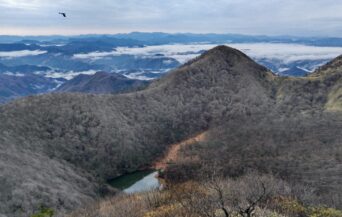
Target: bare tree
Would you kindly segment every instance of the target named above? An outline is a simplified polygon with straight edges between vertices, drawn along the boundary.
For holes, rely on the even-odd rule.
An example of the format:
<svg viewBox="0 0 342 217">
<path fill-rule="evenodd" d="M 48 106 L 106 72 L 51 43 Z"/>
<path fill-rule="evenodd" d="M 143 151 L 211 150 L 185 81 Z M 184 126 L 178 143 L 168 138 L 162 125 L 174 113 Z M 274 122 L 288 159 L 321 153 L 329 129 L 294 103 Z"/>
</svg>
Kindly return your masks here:
<svg viewBox="0 0 342 217">
<path fill-rule="evenodd" d="M 231 204 L 233 207 L 233 209 L 243 217 L 250 217 L 254 216 L 257 207 L 265 207 L 267 204 L 267 202 L 278 189 L 277 182 L 281 184 L 283 183 L 275 179 L 271 176 L 265 175 L 259 175 L 255 173 L 250 173 L 233 181 L 231 185 L 232 196 L 231 199 Z"/>
<path fill-rule="evenodd" d="M 228 207 L 227 201 L 229 201 L 229 196 L 230 196 L 229 192 L 230 183 L 217 178 L 213 178 L 207 185 L 209 190 L 210 190 L 214 191 L 214 195 L 212 196 L 214 204 L 216 204 L 217 208 L 220 209 L 223 213 L 225 217 L 229 217 L 231 213 L 230 209 Z"/>
</svg>

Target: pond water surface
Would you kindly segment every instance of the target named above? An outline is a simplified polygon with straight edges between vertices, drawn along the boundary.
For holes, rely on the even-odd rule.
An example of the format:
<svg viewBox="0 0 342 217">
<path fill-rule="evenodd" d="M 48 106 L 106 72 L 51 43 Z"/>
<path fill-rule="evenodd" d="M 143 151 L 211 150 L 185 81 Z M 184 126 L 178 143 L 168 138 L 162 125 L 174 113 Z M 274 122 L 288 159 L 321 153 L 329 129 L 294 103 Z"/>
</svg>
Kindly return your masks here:
<svg viewBox="0 0 342 217">
<path fill-rule="evenodd" d="M 110 185 L 123 191 L 126 193 L 135 193 L 147 191 L 155 189 L 158 189 L 160 185 L 159 181 L 157 177 L 158 173 L 157 171 L 139 171 L 134 173 L 133 173 L 122 176 L 112 180 L 109 183 Z"/>
</svg>

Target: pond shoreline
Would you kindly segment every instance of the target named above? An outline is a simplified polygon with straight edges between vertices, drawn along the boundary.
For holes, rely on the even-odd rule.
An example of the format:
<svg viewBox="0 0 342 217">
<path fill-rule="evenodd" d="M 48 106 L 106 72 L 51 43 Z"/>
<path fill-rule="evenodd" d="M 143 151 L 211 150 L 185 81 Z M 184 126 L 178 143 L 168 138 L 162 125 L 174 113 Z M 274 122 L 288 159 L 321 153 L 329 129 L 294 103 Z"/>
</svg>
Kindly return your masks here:
<svg viewBox="0 0 342 217">
<path fill-rule="evenodd" d="M 203 141 L 206 137 L 206 132 L 203 132 L 190 138 L 175 144 L 171 145 L 162 157 L 158 159 L 147 169 L 142 169 L 135 172 L 129 173 L 108 181 L 108 184 L 115 188 L 127 193 L 133 193 L 146 191 L 156 189 L 163 188 L 165 185 L 165 181 L 160 172 L 166 169 L 170 163 L 177 161 L 179 157 L 178 155 L 181 148 L 190 145 Z"/>
<path fill-rule="evenodd" d="M 122 175 L 118 177 L 107 181 L 108 184 L 113 187 L 120 190 L 124 190 L 124 189 L 128 188 L 140 180 L 152 173 L 156 171 L 154 170 L 151 169 L 147 170 L 138 170 L 138 171 Z"/>
</svg>

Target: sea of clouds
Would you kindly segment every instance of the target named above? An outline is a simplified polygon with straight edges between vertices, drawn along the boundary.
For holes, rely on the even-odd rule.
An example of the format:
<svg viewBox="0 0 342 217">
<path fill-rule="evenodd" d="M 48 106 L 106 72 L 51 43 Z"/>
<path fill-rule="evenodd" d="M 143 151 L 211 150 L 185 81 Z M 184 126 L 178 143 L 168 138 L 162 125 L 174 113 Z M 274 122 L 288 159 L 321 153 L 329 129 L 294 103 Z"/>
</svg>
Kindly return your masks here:
<svg viewBox="0 0 342 217">
<path fill-rule="evenodd" d="M 332 59 L 342 54 L 342 47 L 320 47 L 296 44 L 276 43 L 234 43 L 226 45 L 240 50 L 255 59 L 276 59 L 286 64 L 297 61 L 306 60 L 327 60 Z M 157 58 L 156 54 L 161 54 L 166 57 L 170 57 L 176 59 L 179 63 L 184 63 L 196 57 L 205 51 L 217 46 L 217 44 L 172 44 L 170 45 L 163 45 L 139 47 L 121 47 L 109 52 L 93 52 L 85 54 L 75 54 L 73 58 L 86 59 L 90 59 L 94 60 L 112 56 L 129 55 L 150 58 Z"/>
</svg>

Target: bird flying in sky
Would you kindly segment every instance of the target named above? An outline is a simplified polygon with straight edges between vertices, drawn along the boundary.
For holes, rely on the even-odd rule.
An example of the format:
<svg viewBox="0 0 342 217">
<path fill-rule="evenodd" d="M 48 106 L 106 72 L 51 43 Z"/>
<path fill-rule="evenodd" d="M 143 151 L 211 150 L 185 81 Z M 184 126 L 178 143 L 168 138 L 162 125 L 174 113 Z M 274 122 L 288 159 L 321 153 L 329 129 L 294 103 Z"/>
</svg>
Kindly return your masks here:
<svg viewBox="0 0 342 217">
<path fill-rule="evenodd" d="M 66 13 L 60 12 L 58 13 L 64 17 L 66 17 Z"/>
</svg>

